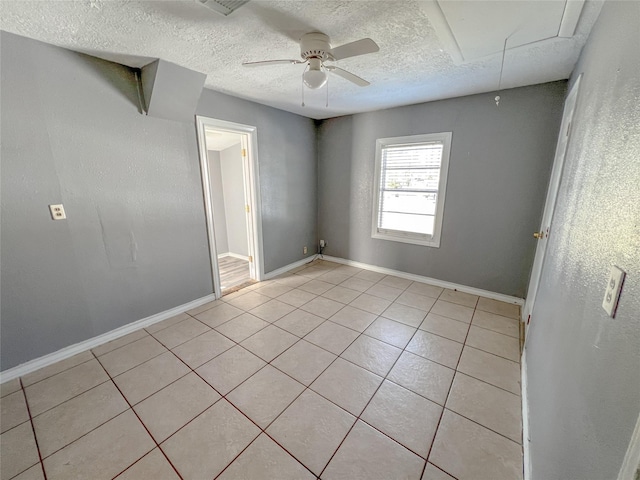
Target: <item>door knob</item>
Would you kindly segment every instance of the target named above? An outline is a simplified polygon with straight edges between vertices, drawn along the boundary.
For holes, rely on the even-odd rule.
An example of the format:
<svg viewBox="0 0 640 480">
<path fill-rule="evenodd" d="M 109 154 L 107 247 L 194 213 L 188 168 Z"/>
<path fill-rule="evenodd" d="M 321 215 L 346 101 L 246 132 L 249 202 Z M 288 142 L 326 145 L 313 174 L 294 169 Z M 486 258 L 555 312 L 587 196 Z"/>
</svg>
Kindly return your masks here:
<svg viewBox="0 0 640 480">
<path fill-rule="evenodd" d="M 544 231 L 539 231 L 541 232 L 535 232 L 533 233 L 533 237 L 539 240 L 544 238 Z"/>
</svg>

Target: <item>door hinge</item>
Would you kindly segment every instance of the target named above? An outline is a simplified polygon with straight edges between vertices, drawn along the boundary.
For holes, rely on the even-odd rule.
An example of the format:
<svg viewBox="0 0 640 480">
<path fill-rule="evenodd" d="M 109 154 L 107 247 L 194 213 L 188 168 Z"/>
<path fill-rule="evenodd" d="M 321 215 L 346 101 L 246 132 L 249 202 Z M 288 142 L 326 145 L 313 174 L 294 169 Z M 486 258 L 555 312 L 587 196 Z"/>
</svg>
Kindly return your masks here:
<svg viewBox="0 0 640 480">
<path fill-rule="evenodd" d="M 248 259 L 249 257 L 249 262 L 252 263 L 253 263 L 253 256 L 249 256 Z"/>
<path fill-rule="evenodd" d="M 245 210 L 248 214 L 250 211 L 250 207 L 249 205 L 245 205 Z"/>
<path fill-rule="evenodd" d="M 247 156 L 247 152 L 246 149 L 243 148 L 241 152 L 241 154 L 244 158 L 245 157 Z"/>
</svg>

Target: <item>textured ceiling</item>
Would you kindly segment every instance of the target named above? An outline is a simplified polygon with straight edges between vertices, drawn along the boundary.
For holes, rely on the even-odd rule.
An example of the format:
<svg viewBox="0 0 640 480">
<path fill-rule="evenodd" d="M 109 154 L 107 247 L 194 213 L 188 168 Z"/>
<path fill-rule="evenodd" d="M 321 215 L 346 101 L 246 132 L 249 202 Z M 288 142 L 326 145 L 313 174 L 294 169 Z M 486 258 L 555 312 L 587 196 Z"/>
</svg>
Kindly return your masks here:
<svg viewBox="0 0 640 480">
<path fill-rule="evenodd" d="M 316 119 L 497 90 L 502 54 L 496 54 L 465 63 L 454 62 L 430 22 L 422 2 L 410 0 L 393 1 L 345 0 L 299 0 L 293 1 L 253 0 L 226 18 L 193 1 L 121 1 L 105 0 L 43 1 L 1 0 L 0 29 L 139 68 L 156 57 L 207 74 L 205 87 Z M 303 33 L 318 31 L 329 34 L 333 47 L 369 36 L 380 45 L 379 53 L 341 60 L 337 65 L 371 81 L 370 87 L 361 88 L 333 75 L 329 82 L 329 108 L 325 107 L 327 90 L 305 91 L 305 107 L 301 106 L 301 76 L 305 65 L 283 65 L 255 68 L 241 67 L 241 61 L 299 58 L 298 40 Z M 555 38 L 508 50 L 505 59 L 502 87 L 509 88 L 568 78 L 601 7 L 600 0 L 586 1 L 574 37 Z M 488 8 L 499 8 L 500 2 L 486 1 Z M 550 8 L 550 2 L 538 1 L 540 8 Z"/>
</svg>

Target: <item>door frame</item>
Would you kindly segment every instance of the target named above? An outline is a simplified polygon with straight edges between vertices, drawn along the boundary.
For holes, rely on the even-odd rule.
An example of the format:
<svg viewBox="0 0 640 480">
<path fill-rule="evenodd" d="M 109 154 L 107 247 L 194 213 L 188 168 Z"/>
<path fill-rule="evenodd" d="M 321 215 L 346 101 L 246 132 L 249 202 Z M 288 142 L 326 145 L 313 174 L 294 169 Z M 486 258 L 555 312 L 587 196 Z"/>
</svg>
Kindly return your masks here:
<svg viewBox="0 0 640 480">
<path fill-rule="evenodd" d="M 241 141 L 245 198 L 245 202 L 249 207 L 247 218 L 247 227 L 249 254 L 253 260 L 250 264 L 251 275 L 254 280 L 261 281 L 264 275 L 263 245 L 258 155 L 257 127 L 196 115 L 196 129 L 198 142 L 205 211 L 213 285 L 216 299 L 222 296 L 213 218 L 213 206 L 210 187 L 210 177 L 206 139 L 206 129 L 208 128 L 241 135 Z"/>
<path fill-rule="evenodd" d="M 527 294 L 522 314 L 522 319 L 525 323 L 525 342 L 528 335 L 528 331 L 531 317 L 534 307 L 539 285 L 542 275 L 547 243 L 552 224 L 557 198 L 561 183 L 564 164 L 567 149 L 571 134 L 574 113 L 576 108 L 581 80 L 583 74 L 580 74 L 566 97 L 560 129 L 560 134 L 557 142 L 553 165 L 539 232 L 543 232 L 543 237 L 537 241 L 534 261 L 531 272 Z"/>
</svg>

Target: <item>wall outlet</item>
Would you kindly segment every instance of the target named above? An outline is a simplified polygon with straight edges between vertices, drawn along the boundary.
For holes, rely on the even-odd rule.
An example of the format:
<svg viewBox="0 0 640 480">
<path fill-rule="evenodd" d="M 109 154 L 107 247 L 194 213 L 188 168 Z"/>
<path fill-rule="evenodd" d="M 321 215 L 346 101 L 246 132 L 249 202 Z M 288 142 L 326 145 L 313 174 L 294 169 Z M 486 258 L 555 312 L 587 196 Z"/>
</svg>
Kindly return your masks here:
<svg viewBox="0 0 640 480">
<path fill-rule="evenodd" d="M 307 255 L 306 254 L 308 253 L 308 249 L 307 246 L 304 246 L 303 249 L 303 254 Z"/>
<path fill-rule="evenodd" d="M 319 243 L 320 247 L 323 248 L 325 247 L 325 241 L 321 239 Z"/>
<path fill-rule="evenodd" d="M 615 317 L 616 310 L 625 276 L 625 272 L 616 266 L 612 266 L 606 288 L 602 306 L 609 316 L 613 318 Z"/>
<path fill-rule="evenodd" d="M 62 204 L 52 205 L 54 204 L 50 205 L 49 206 L 50 212 L 53 220 L 59 220 L 66 219 L 66 213 L 65 213 L 63 205 Z"/>
</svg>

